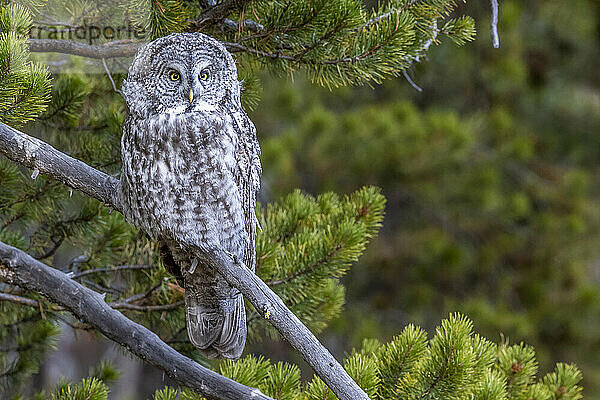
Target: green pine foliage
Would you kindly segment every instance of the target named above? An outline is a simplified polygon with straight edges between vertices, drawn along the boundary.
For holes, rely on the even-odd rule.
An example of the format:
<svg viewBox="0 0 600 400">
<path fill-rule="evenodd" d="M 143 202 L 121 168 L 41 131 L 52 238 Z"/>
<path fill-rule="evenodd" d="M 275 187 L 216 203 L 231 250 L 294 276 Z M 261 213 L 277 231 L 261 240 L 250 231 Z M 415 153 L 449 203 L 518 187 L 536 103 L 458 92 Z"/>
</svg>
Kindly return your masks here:
<svg viewBox="0 0 600 400">
<path fill-rule="evenodd" d="M 110 361 L 101 361 L 99 364 L 90 369 L 89 376 L 105 383 L 111 383 L 117 381 L 121 376 L 121 371 L 115 368 Z"/>
<path fill-rule="evenodd" d="M 107 400 L 109 391 L 105 383 L 95 377 L 93 378 L 87 378 L 76 384 L 71 384 L 66 382 L 60 383 L 50 397 L 51 400 Z"/>
<path fill-rule="evenodd" d="M 330 87 L 379 83 L 388 78 L 397 76 L 424 56 L 432 44 L 438 44 L 445 36 L 458 45 L 473 40 L 475 33 L 474 21 L 468 16 L 451 16 L 459 3 L 454 0 L 398 0 L 388 1 L 368 10 L 361 0 L 261 1 L 242 2 L 225 14 L 230 24 L 223 26 L 218 23 L 204 24 L 203 19 L 205 10 L 196 2 L 181 0 L 128 1 L 121 4 L 98 2 L 72 4 L 56 0 L 49 0 L 47 9 L 52 10 L 53 20 L 44 21 L 48 30 L 36 30 L 36 38 L 73 39 L 74 33 L 65 32 L 62 20 L 74 25 L 83 24 L 89 28 L 81 39 L 93 45 L 114 41 L 150 40 L 174 32 L 201 31 L 228 43 L 231 50 L 236 52 L 240 68 L 252 74 L 264 69 L 283 76 L 302 71 L 310 76 L 313 82 Z M 101 27 L 113 27 L 106 32 Z"/>
<path fill-rule="evenodd" d="M 317 0 L 307 2 L 279 1 L 250 2 L 242 15 L 250 17 L 264 27 L 257 33 L 242 28 L 232 33 L 226 38 L 251 50 L 251 54 L 242 58 L 243 66 L 247 62 L 251 68 L 266 69 L 282 75 L 291 74 L 298 70 L 306 72 L 313 82 L 330 87 L 382 82 L 387 77 L 397 76 L 425 53 L 432 41 L 438 40 L 437 34 L 448 36 L 458 44 L 474 39 L 474 21 L 466 17 L 445 21 L 443 29 L 437 29 L 438 20 L 443 20 L 455 7 L 455 1 L 421 1 L 397 0 L 383 3 L 378 7 L 366 12 L 362 1 L 352 0 L 335 1 Z"/>
<path fill-rule="evenodd" d="M 555 371 L 539 379 L 535 377 L 538 370 L 533 349 L 527 346 L 502 344 L 498 346 L 474 333 L 471 321 L 463 315 L 451 314 L 448 319 L 443 320 L 430 340 L 421 328 L 408 325 L 388 343 L 382 344 L 375 340 L 366 340 L 359 351 L 353 351 L 345 360 L 344 367 L 373 400 L 420 399 L 461 400 L 465 399 L 488 400 L 552 400 L 556 399 L 571 400 L 581 399 L 581 372 L 573 365 L 557 364 Z M 220 373 L 243 384 L 259 388 L 263 393 L 280 400 L 333 400 L 338 399 L 317 376 L 303 385 L 300 380 L 300 373 L 296 366 L 284 363 L 272 363 L 264 358 L 250 355 L 239 360 L 222 362 L 219 369 Z M 154 400 L 176 400 L 178 393 L 174 388 L 163 388 L 155 393 Z M 187 400 L 198 400 L 202 398 L 184 387 L 179 398 Z"/>
<path fill-rule="evenodd" d="M 382 221 L 385 200 L 377 188 L 364 188 L 342 198 L 332 193 L 323 194 L 314 199 L 297 191 L 283 198 L 280 202 L 258 210 L 258 219 L 263 231 L 257 235 L 256 247 L 257 255 L 256 272 L 282 299 L 299 318 L 313 331 L 320 332 L 332 318 L 338 315 L 344 303 L 344 288 L 334 278 L 340 278 L 364 251 L 367 241 L 375 235 Z M 278 336 L 274 328 L 254 309 L 248 317 L 254 337 L 264 337 L 265 333 L 272 337 Z"/>
<path fill-rule="evenodd" d="M 46 354 L 55 347 L 55 337 L 60 331 L 53 320 L 48 319 L 40 313 L 44 306 L 42 301 L 38 310 L 6 302 L 0 302 L 0 397 L 7 398 L 12 388 L 21 388 L 29 376 L 37 372 L 40 364 Z M 0 284 L 0 288 L 5 289 L 5 285 Z"/>
<path fill-rule="evenodd" d="M 131 14 L 131 19 L 139 33 L 151 39 L 167 35 L 174 32 L 183 32 L 189 23 L 190 12 L 182 0 L 145 0 L 143 1 L 130 1 L 125 4 L 127 12 Z"/>
<path fill-rule="evenodd" d="M 27 36 L 32 24 L 31 16 L 28 10 L 20 4 L 1 4 L 0 18 L 0 122 L 11 124 L 15 126 L 20 126 L 33 119 L 45 110 L 50 97 L 50 76 L 48 71 L 43 65 L 29 61 L 29 52 L 27 46 Z"/>
<path fill-rule="evenodd" d="M 89 377 L 83 379 L 77 383 L 73 383 L 63 379 L 49 392 L 43 391 L 34 394 L 31 400 L 107 400 L 110 391 L 107 385 L 120 378 L 120 372 L 113 367 L 111 363 L 105 361 L 90 370 Z M 16 396 L 12 400 L 23 400 L 22 396 Z"/>
</svg>

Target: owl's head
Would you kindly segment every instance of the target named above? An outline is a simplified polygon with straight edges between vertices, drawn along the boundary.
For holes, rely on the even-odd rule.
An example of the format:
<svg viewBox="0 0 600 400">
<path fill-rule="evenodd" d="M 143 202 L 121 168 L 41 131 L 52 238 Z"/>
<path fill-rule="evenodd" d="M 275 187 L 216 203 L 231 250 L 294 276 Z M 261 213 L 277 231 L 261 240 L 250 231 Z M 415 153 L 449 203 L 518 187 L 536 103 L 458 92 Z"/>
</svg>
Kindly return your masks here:
<svg viewBox="0 0 600 400">
<path fill-rule="evenodd" d="M 139 50 L 129 70 L 128 76 L 123 85 L 122 91 L 131 113 L 143 118 L 159 114 L 179 114 L 195 112 L 211 112 L 229 103 L 239 104 L 239 87 L 235 62 L 229 53 L 220 42 L 201 33 L 176 33 L 152 41 Z"/>
</svg>

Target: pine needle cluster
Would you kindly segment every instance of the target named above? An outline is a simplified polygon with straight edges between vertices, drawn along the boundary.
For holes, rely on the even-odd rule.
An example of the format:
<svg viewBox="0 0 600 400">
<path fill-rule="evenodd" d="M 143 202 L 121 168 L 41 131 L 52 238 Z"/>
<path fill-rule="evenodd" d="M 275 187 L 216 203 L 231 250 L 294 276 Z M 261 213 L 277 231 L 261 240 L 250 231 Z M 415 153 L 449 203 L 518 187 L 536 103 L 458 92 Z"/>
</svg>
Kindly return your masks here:
<svg viewBox="0 0 600 400">
<path fill-rule="evenodd" d="M 262 28 L 257 32 L 249 30 L 244 24 L 240 24 L 239 29 L 226 36 L 227 40 L 239 44 L 249 55 L 242 59 L 255 68 L 265 69 L 288 76 L 298 70 L 306 72 L 312 81 L 318 84 L 330 87 L 382 82 L 385 78 L 396 76 L 422 57 L 432 43 L 447 35 L 459 45 L 474 38 L 474 21 L 470 17 L 446 18 L 457 4 L 451 0 L 430 0 L 424 1 L 400 0 L 385 2 L 367 12 L 362 1 L 352 0 L 332 1 L 315 0 L 299 2 L 259 1 L 249 3 L 240 14 L 260 24 Z"/>
<path fill-rule="evenodd" d="M 451 314 L 436 330 L 434 335 L 429 340 L 426 332 L 413 325 L 408 325 L 388 343 L 382 344 L 376 340 L 365 340 L 361 349 L 347 356 L 343 365 L 349 373 L 373 400 L 419 399 L 472 400 L 576 400 L 582 398 L 580 383 L 583 375 L 574 365 L 558 364 L 553 372 L 537 379 L 537 363 L 534 349 L 523 344 L 511 345 L 504 343 L 497 345 L 474 333 L 471 321 L 463 315 Z M 244 384 L 259 388 L 264 393 L 279 400 L 333 400 L 338 399 L 318 377 L 305 384 L 301 382 L 299 368 L 294 365 L 283 363 L 273 363 L 261 357 L 248 356 L 236 362 L 230 361 L 223 362 L 218 369 L 220 373 Z M 155 393 L 154 400 L 176 400 L 178 393 L 174 388 L 163 388 Z M 184 388 L 179 398 L 189 400 L 199 400 L 201 397 Z"/>
<path fill-rule="evenodd" d="M 153 39 L 175 32 L 183 32 L 189 23 L 190 12 L 182 0 L 144 0 L 142 1 L 131 1 L 124 3 L 124 7 L 131 17 L 131 21 L 139 33 L 148 38 Z"/>
<path fill-rule="evenodd" d="M 6 302 L 0 302 L 0 394 L 5 393 L 12 387 L 18 387 L 31 375 L 38 372 L 39 366 L 45 355 L 55 347 L 55 337 L 59 334 L 60 330 L 56 324 L 42 316 L 39 309 L 33 309 Z M 4 289 L 4 285 L 0 284 L 0 289 Z"/>
<path fill-rule="evenodd" d="M 504 342 L 498 345 L 474 333 L 472 322 L 462 314 L 452 314 L 442 321 L 431 338 L 420 328 L 410 324 L 389 342 L 383 344 L 375 339 L 365 340 L 361 348 L 346 356 L 344 366 L 349 373 L 373 400 L 394 400 L 398 399 L 423 400 L 427 399 L 454 400 L 576 400 L 583 398 L 580 384 L 583 374 L 573 365 L 560 363 L 556 365 L 555 370 L 538 379 L 538 367 L 534 349 L 522 343 L 513 345 Z M 258 388 L 267 395 L 279 400 L 336 400 L 337 398 L 317 376 L 303 384 L 299 368 L 295 365 L 282 362 L 273 363 L 261 356 L 249 355 L 237 361 L 223 361 L 217 368 L 218 372 L 245 385 Z M 70 399 L 88 399 L 107 400 L 108 394 L 106 383 L 118 379 L 118 373 L 110 364 L 104 363 L 90 372 L 90 376 L 79 383 L 61 382 L 52 390 L 51 394 L 39 393 L 33 398 Z M 153 400 L 202 400 L 201 396 L 186 388 L 163 387 L 155 392 Z"/>
<path fill-rule="evenodd" d="M 44 111 L 50 98 L 50 76 L 47 68 L 38 63 L 30 62 L 27 42 L 28 34 L 32 24 L 32 19 L 28 10 L 22 5 L 12 2 L 8 4 L 0 3 L 0 18 L 0 122 L 7 123 L 18 127 L 31 120 Z"/>
<path fill-rule="evenodd" d="M 256 236 L 257 259 L 256 272 L 282 299 L 313 332 L 320 332 L 332 318 L 338 315 L 344 302 L 344 287 L 337 282 L 364 251 L 367 241 L 375 235 L 382 220 L 385 200 L 377 188 L 364 188 L 342 198 L 332 193 L 322 194 L 315 199 L 297 191 L 285 197 L 279 202 L 258 210 L 259 222 L 263 231 Z M 256 333 L 252 337 L 277 336 L 276 330 L 254 309 L 249 316 L 251 331 Z"/>
</svg>

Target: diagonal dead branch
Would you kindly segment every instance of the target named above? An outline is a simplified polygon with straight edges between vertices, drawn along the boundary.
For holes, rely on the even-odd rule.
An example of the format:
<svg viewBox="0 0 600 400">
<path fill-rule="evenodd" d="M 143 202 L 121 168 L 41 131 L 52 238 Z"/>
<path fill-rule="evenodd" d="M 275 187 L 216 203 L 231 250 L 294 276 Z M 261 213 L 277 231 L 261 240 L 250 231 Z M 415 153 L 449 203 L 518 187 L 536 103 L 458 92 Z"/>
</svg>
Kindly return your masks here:
<svg viewBox="0 0 600 400">
<path fill-rule="evenodd" d="M 172 310 L 182 306 L 185 302 L 181 301 L 173 303 L 157 305 L 152 305 L 144 306 L 132 304 L 133 300 L 126 299 L 122 301 L 107 303 L 111 308 L 119 310 L 123 309 L 143 312 Z M 36 308 L 40 307 L 40 302 L 37 300 L 9 293 L 0 292 L 0 301 L 6 301 L 25 306 Z M 65 311 L 64 307 L 55 306 L 51 311 L 57 312 L 58 311 Z"/>
<path fill-rule="evenodd" d="M 119 265 L 119 266 L 103 268 L 93 269 L 83 271 L 70 275 L 71 279 L 78 279 L 84 276 L 92 274 L 103 273 L 108 273 L 125 270 L 130 270 L 149 269 L 156 268 L 151 265 Z"/>
<path fill-rule="evenodd" d="M 106 73 L 112 85 L 113 89 L 113 91 L 124 97 L 123 93 L 117 87 L 114 80 L 113 79 L 109 69 L 106 62 L 105 58 L 102 58 L 102 63 Z"/>
</svg>

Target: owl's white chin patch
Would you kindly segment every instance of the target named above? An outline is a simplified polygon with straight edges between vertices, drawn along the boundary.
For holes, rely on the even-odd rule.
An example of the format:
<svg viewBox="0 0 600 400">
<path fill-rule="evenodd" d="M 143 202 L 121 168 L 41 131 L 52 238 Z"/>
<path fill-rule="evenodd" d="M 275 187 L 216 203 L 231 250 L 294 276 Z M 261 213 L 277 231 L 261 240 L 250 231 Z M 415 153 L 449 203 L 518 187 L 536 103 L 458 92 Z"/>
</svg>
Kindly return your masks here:
<svg viewBox="0 0 600 400">
<path fill-rule="evenodd" d="M 186 104 L 182 104 L 175 107 L 165 108 L 161 114 L 180 115 L 184 114 L 188 112 L 212 112 L 216 111 L 216 107 L 207 103 L 203 101 L 199 101 L 191 108 Z"/>
<path fill-rule="evenodd" d="M 202 101 L 200 101 L 193 107 L 193 111 L 198 112 L 212 112 L 216 110 L 216 107 L 212 105 L 206 103 Z"/>
</svg>

